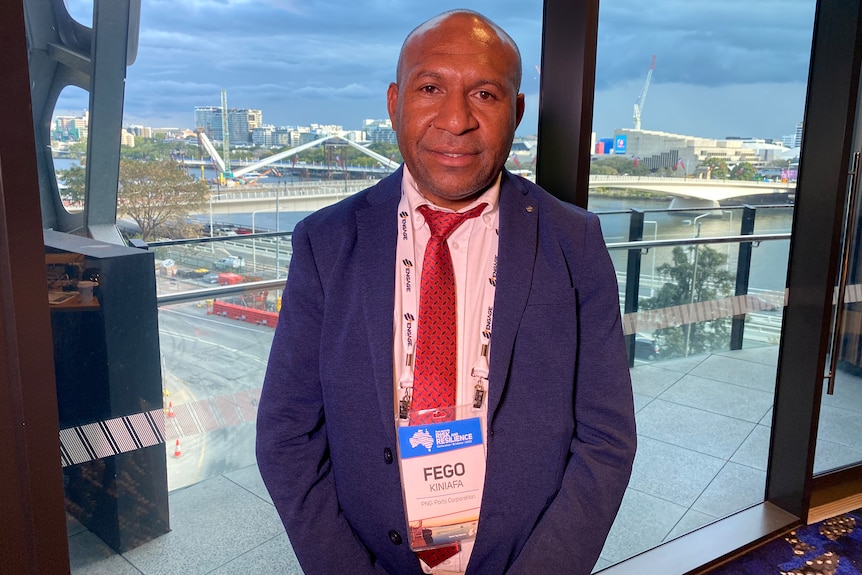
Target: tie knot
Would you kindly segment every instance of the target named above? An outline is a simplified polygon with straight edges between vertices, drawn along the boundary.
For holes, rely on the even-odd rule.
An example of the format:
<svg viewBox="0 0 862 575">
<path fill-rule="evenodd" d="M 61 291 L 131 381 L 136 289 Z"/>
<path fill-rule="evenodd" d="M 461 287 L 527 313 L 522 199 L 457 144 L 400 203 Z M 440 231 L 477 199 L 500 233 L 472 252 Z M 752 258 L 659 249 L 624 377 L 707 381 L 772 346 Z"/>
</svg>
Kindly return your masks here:
<svg viewBox="0 0 862 575">
<path fill-rule="evenodd" d="M 487 204 L 483 203 L 464 213 L 446 212 L 432 209 L 429 205 L 421 205 L 419 209 L 429 226 L 432 236 L 445 239 L 466 220 L 476 217 L 482 213 Z"/>
</svg>

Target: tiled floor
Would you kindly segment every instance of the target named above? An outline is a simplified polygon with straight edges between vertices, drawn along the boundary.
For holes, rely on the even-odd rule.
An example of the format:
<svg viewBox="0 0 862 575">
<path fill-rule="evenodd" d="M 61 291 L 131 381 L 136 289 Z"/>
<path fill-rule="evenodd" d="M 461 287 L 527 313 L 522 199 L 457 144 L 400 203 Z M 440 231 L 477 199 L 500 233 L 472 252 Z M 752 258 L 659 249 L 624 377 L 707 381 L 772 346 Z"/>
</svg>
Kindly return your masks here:
<svg viewBox="0 0 862 575">
<path fill-rule="evenodd" d="M 597 570 L 762 500 L 765 486 L 772 399 L 778 348 L 770 346 L 636 366 L 632 371 L 639 432 L 639 447 L 632 478 L 621 509 L 598 564 Z M 70 562 L 73 574 L 183 574 L 297 574 L 301 571 L 255 465 L 251 465 L 170 493 L 171 532 L 119 557 L 73 519 L 69 521 Z M 839 385 L 839 395 L 824 400 L 820 467 L 862 458 L 862 450 L 855 439 L 862 433 L 862 387 L 858 379 L 843 375 L 846 385 Z"/>
</svg>

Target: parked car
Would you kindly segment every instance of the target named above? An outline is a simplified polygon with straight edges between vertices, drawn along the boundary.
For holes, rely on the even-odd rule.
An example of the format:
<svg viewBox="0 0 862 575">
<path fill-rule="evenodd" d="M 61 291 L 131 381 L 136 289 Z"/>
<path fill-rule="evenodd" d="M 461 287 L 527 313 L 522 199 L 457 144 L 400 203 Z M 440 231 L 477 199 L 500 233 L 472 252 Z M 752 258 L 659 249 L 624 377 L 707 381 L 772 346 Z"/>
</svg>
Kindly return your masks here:
<svg viewBox="0 0 862 575">
<path fill-rule="evenodd" d="M 635 341 L 635 358 L 643 360 L 652 361 L 658 358 L 660 354 L 660 348 L 654 340 L 638 337 Z"/>
<path fill-rule="evenodd" d="M 236 256 L 228 256 L 218 260 L 214 264 L 214 268 L 217 270 L 241 270 L 244 266 L 244 259 L 240 257 Z"/>
<path fill-rule="evenodd" d="M 219 274 L 217 273 L 210 273 L 205 275 L 200 278 L 204 283 L 213 284 L 218 284 Z"/>
</svg>

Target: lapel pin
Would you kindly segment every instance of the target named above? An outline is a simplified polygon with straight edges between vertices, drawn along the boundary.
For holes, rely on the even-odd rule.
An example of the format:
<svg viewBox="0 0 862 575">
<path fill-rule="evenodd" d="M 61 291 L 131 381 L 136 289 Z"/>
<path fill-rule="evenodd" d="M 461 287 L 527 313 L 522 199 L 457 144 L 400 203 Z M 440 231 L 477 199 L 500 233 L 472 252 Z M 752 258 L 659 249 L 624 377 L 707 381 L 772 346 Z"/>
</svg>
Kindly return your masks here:
<svg viewBox="0 0 862 575">
<path fill-rule="evenodd" d="M 525 208 L 527 213 L 532 213 L 534 209 L 534 207 L 529 205 Z"/>
</svg>

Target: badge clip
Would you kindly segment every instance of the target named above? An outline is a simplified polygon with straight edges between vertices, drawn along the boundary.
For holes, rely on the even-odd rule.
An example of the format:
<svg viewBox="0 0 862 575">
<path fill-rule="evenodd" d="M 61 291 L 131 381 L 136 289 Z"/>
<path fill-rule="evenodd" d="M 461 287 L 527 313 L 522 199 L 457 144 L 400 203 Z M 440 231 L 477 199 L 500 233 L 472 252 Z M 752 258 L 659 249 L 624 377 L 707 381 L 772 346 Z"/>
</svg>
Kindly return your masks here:
<svg viewBox="0 0 862 575">
<path fill-rule="evenodd" d="M 484 401 L 485 393 L 485 388 L 481 383 L 477 383 L 474 389 L 473 408 L 476 409 L 481 409 Z"/>
<path fill-rule="evenodd" d="M 412 401 L 411 392 L 410 394 L 411 388 L 407 388 L 405 394 L 399 402 L 399 419 L 405 420 L 409 419 L 409 414 Z"/>
</svg>

